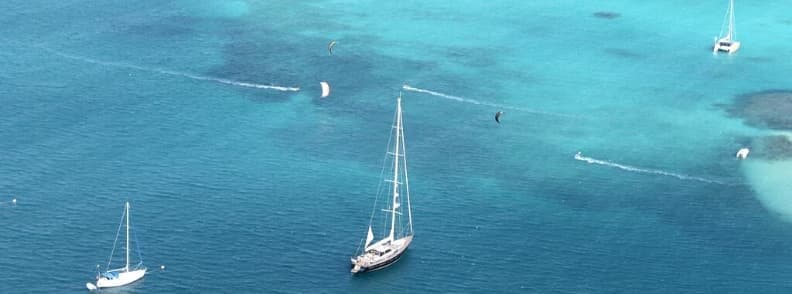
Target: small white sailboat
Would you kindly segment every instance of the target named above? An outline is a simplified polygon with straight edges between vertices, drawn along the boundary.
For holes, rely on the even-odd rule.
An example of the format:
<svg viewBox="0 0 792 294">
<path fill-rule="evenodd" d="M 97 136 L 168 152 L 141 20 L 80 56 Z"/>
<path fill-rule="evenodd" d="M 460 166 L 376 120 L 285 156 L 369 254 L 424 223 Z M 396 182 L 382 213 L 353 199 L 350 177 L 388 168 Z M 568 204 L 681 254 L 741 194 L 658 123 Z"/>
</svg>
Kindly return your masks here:
<svg viewBox="0 0 792 294">
<path fill-rule="evenodd" d="M 750 152 L 750 149 L 746 148 L 742 148 L 740 149 L 739 149 L 735 156 L 736 156 L 737 159 L 746 159 Z"/>
<path fill-rule="evenodd" d="M 401 102 L 401 94 L 397 100 L 397 107 L 394 120 L 393 130 L 384 162 L 382 177 L 376 198 L 384 195 L 385 208 L 380 211 L 376 204 L 380 201 L 375 201 L 363 249 L 358 251 L 355 257 L 351 257 L 351 273 L 357 273 L 381 269 L 390 265 L 397 261 L 407 249 L 413 239 L 413 234 L 408 177 L 406 164 L 407 164 L 405 148 Z M 388 224 L 387 236 L 383 230 L 383 238 L 374 242 L 375 237 L 372 228 L 375 219 L 382 220 L 384 229 Z M 392 164 L 393 170 L 393 175 L 385 173 L 386 167 Z M 404 217 L 402 204 L 406 204 L 406 224 Z M 392 185 L 382 185 L 383 181 Z M 406 196 L 403 201 L 401 196 Z M 390 163 L 388 159 L 393 159 Z"/>
<path fill-rule="evenodd" d="M 123 286 L 134 282 L 144 277 L 147 270 L 143 265 L 142 257 L 140 255 L 140 249 L 138 253 L 139 264 L 130 267 L 130 220 L 129 211 L 130 207 L 129 202 L 126 202 L 121 224 L 119 225 L 111 254 L 108 262 L 106 271 L 97 274 L 96 280 L 96 284 L 88 283 L 85 286 L 90 290 L 95 290 L 98 288 L 105 288 Z M 125 266 L 114 269 L 110 269 L 115 248 L 121 228 L 124 223 L 126 228 L 125 255 Z"/>
<path fill-rule="evenodd" d="M 714 44 L 713 49 L 713 54 L 720 52 L 725 52 L 731 54 L 737 51 L 740 47 L 740 42 L 736 40 L 735 18 L 734 13 L 734 0 L 730 0 L 728 9 L 724 18 L 724 22 L 721 28 L 721 31 Z M 726 35 L 723 31 L 725 27 L 727 30 Z M 728 22 L 728 25 L 725 24 Z"/>
</svg>

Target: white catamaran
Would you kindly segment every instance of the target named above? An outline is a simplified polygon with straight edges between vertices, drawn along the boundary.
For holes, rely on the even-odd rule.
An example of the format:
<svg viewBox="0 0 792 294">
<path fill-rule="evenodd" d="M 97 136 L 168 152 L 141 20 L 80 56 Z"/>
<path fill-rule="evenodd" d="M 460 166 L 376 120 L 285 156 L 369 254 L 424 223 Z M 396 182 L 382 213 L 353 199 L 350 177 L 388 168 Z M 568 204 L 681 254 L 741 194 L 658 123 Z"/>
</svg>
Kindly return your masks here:
<svg viewBox="0 0 792 294">
<path fill-rule="evenodd" d="M 408 179 L 402 116 L 401 99 L 401 94 L 398 99 L 393 128 L 383 167 L 382 177 L 377 194 L 377 200 L 382 196 L 386 196 L 384 214 L 377 210 L 378 206 L 376 199 L 372 212 L 363 250 L 358 250 L 355 257 L 351 258 L 351 273 L 357 273 L 377 270 L 388 266 L 399 260 L 410 244 L 413 238 L 412 222 Z M 375 218 L 382 220 L 383 236 L 381 240 L 373 242 L 375 237 L 372 228 Z M 393 171 L 392 175 L 385 173 L 385 169 L 392 164 Z M 406 204 L 406 225 L 404 218 L 402 204 Z M 383 181 L 392 185 L 382 185 Z M 404 202 L 401 196 L 406 196 Z M 395 134 L 395 142 L 392 140 Z"/>
<path fill-rule="evenodd" d="M 730 0 L 728 9 L 724 18 L 724 23 L 722 24 L 721 31 L 719 35 L 716 39 L 715 43 L 713 47 L 713 54 L 721 51 L 731 54 L 737 51 L 740 47 L 740 42 L 736 40 L 735 18 L 734 13 L 734 0 Z M 727 28 L 727 31 L 725 35 L 723 33 L 724 28 Z M 728 27 L 726 24 L 728 21 Z"/>
<path fill-rule="evenodd" d="M 90 290 L 95 290 L 98 288 L 105 288 L 123 286 L 134 282 L 144 277 L 147 270 L 143 265 L 142 257 L 140 255 L 140 250 L 138 249 L 138 254 L 139 264 L 130 267 L 130 222 L 129 211 L 130 207 L 129 202 L 126 202 L 124 212 L 121 223 L 119 225 L 113 247 L 107 266 L 107 270 L 97 275 L 96 280 L 96 284 L 88 283 L 85 286 Z M 110 269 L 114 252 L 122 226 L 125 222 L 126 224 L 125 263 L 124 267 L 114 269 Z"/>
</svg>

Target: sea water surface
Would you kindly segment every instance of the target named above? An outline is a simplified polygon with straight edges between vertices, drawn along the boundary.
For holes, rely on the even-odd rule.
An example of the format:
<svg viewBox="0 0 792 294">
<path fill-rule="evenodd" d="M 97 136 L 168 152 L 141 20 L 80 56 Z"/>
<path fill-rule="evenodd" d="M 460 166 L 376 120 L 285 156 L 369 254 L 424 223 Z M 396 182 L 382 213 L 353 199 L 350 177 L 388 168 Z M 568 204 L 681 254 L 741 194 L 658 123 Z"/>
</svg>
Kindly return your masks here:
<svg viewBox="0 0 792 294">
<path fill-rule="evenodd" d="M 717 108 L 743 93 L 791 87 L 788 33 L 792 30 L 788 1 L 737 2 L 737 29 L 743 47 L 735 56 L 711 55 L 711 42 L 718 33 L 728 1 L 465 1 L 9 1 L 0 5 L 0 293 L 81 293 L 110 253 L 125 200 L 132 203 L 132 221 L 149 275 L 142 281 L 113 293 L 329 293 L 352 292 L 700 293 L 782 293 L 792 291 L 792 221 L 779 215 L 778 206 L 788 206 L 790 170 L 771 164 L 733 160 L 745 137 L 763 134 Z M 397 95 L 402 94 L 416 238 L 401 261 L 386 270 L 358 276 L 349 275 L 349 258 L 365 233 Z M 331 97 L 320 99 L 319 80 L 333 85 Z M 619 13 L 611 20 L 593 15 L 602 11 Z M 505 112 L 499 125 L 492 118 L 497 110 Z M 326 49 L 330 40 L 338 41 L 331 56 Z"/>
</svg>

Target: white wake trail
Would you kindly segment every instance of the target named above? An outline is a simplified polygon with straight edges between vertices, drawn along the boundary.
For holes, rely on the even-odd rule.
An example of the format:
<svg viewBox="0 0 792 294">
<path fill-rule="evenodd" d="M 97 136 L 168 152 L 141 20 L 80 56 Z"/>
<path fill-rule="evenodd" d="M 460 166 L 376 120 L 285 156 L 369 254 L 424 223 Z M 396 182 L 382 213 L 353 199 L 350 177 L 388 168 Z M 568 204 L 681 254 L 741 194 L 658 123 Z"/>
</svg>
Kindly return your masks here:
<svg viewBox="0 0 792 294">
<path fill-rule="evenodd" d="M 554 116 L 567 117 L 578 117 L 578 116 L 566 114 L 549 112 L 539 111 L 532 109 L 502 105 L 456 96 L 425 89 L 413 87 L 406 84 L 404 84 L 402 88 L 403 90 L 426 94 L 433 96 L 464 103 L 487 106 L 499 109 L 508 109 L 520 111 L 537 114 Z"/>
<path fill-rule="evenodd" d="M 105 66 L 133 69 L 143 71 L 169 75 L 182 77 L 197 80 L 214 82 L 229 85 L 241 87 L 276 90 L 281 91 L 291 91 L 295 92 L 301 89 L 298 87 L 289 87 L 245 82 L 200 75 L 166 69 L 146 67 L 137 65 L 119 62 L 104 61 L 65 53 L 46 48 L 41 48 L 57 55 L 66 58 L 83 62 Z"/>
<path fill-rule="evenodd" d="M 1 201 L 0 202 L 0 206 L 7 205 L 16 206 L 17 202 L 17 199 L 15 198 L 11 199 L 13 200 Z"/>
<path fill-rule="evenodd" d="M 660 170 L 643 168 L 630 166 L 603 160 L 596 159 L 589 157 L 584 156 L 579 152 L 574 155 L 575 160 L 584 161 L 591 164 L 595 164 L 607 166 L 616 168 L 632 172 L 660 175 L 674 177 L 683 180 L 690 180 L 713 184 L 719 184 L 723 185 L 724 183 L 720 181 L 703 178 L 699 177 L 691 176 Z"/>
</svg>

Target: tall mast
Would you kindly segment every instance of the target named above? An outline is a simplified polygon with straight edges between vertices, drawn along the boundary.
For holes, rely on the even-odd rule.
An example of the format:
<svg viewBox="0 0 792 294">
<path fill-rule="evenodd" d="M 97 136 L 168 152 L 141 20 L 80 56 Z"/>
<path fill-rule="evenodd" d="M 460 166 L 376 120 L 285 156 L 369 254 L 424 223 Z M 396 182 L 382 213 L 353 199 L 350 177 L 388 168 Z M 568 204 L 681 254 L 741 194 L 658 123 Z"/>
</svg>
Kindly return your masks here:
<svg viewBox="0 0 792 294">
<path fill-rule="evenodd" d="M 129 202 L 126 202 L 125 208 L 126 220 L 126 259 L 125 272 L 129 272 L 129 256 L 130 252 L 129 245 L 130 247 L 129 236 L 129 206 L 130 208 Z"/>
<path fill-rule="evenodd" d="M 395 225 L 396 215 L 396 211 L 398 203 L 398 179 L 399 157 L 400 142 L 402 116 L 401 107 L 401 96 L 397 100 L 397 108 L 396 131 L 396 138 L 394 154 L 394 167 L 393 190 L 393 201 L 391 213 L 391 225 L 389 237 L 391 241 L 394 240 Z"/>
</svg>

